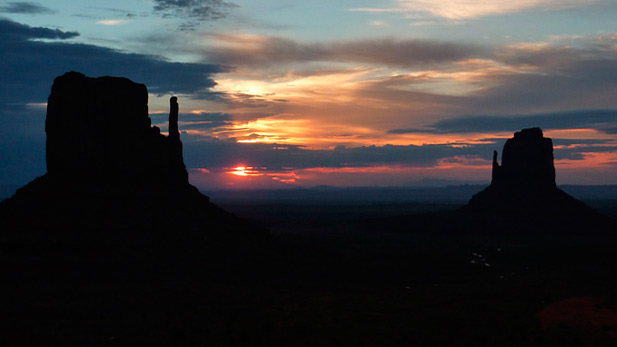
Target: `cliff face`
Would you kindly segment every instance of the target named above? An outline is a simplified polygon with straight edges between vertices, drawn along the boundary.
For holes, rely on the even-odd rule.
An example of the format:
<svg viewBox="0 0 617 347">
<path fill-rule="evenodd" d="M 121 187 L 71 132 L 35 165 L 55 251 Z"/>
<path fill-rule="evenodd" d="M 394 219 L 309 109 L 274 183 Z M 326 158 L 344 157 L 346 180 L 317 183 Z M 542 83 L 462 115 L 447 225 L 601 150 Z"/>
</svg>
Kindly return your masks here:
<svg viewBox="0 0 617 347">
<path fill-rule="evenodd" d="M 55 79 L 48 102 L 46 123 L 47 143 L 47 175 L 55 179 L 72 182 L 67 189 L 87 189 L 94 181 L 102 192 L 144 193 L 171 187 L 178 189 L 188 186 L 188 175 L 183 162 L 182 149 L 178 129 L 178 105 L 175 96 L 170 100 L 170 135 L 166 137 L 160 134 L 160 129 L 152 126 L 148 113 L 148 93 L 145 85 L 132 82 L 126 78 L 110 77 L 89 78 L 78 72 L 69 72 Z"/>
<path fill-rule="evenodd" d="M 493 155 L 492 181 L 490 186 L 472 197 L 465 209 L 475 211 L 485 211 L 524 216 L 529 214 L 549 216 L 564 213 L 586 214 L 593 213 L 592 209 L 557 188 L 555 180 L 555 169 L 553 161 L 553 147 L 551 139 L 544 137 L 541 128 L 528 128 L 515 133 L 513 138 L 507 140 L 502 151 L 502 164 L 498 163 L 496 150 Z"/>
</svg>

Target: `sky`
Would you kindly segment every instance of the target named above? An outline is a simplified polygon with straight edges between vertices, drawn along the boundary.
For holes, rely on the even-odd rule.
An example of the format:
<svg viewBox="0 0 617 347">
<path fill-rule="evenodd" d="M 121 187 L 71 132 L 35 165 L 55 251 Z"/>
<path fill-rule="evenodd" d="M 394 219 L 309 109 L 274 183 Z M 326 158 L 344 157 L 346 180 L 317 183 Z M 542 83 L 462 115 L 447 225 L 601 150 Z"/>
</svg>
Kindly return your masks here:
<svg viewBox="0 0 617 347">
<path fill-rule="evenodd" d="M 396 186 L 436 182 L 489 183 L 492 153 L 519 129 L 540 126 L 553 141 L 558 184 L 617 184 L 617 2 L 610 0 L 318 0 L 307 1 L 241 0 L 108 0 L 0 1 L 0 185 L 21 185 L 45 173 L 45 108 L 53 78 L 69 71 L 79 71 L 89 76 L 123 76 L 148 86 L 150 117 L 165 133 L 169 97 L 177 94 L 180 106 L 180 127 L 185 159 L 191 182 L 203 190 L 226 189 L 307 187 L 322 185 L 345 186 Z"/>
</svg>

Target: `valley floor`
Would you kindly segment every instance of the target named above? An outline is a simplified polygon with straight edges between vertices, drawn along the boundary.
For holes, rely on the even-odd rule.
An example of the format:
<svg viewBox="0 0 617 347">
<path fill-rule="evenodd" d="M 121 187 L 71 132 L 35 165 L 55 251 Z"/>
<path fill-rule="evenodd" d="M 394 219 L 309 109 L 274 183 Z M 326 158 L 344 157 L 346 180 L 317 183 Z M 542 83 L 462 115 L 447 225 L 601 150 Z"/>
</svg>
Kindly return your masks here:
<svg viewBox="0 0 617 347">
<path fill-rule="evenodd" d="M 9 280 L 2 283 L 2 337 L 18 340 L 16 345 L 59 343 L 89 345 L 310 346 L 576 346 L 617 345 L 617 255 L 615 237 L 604 235 L 581 242 L 549 243 L 537 236 L 500 238 L 483 233 L 469 233 L 453 216 L 435 211 L 458 208 L 456 204 L 327 205 L 251 204 L 235 203 L 222 206 L 228 210 L 270 229 L 275 237 L 275 246 L 242 259 L 227 259 L 215 250 L 205 263 L 180 273 L 174 268 L 171 273 L 142 271 L 140 267 L 115 267 L 109 273 L 101 274 L 67 261 L 67 267 L 37 274 L 36 264 L 19 273 L 6 262 L 4 272 Z"/>
</svg>

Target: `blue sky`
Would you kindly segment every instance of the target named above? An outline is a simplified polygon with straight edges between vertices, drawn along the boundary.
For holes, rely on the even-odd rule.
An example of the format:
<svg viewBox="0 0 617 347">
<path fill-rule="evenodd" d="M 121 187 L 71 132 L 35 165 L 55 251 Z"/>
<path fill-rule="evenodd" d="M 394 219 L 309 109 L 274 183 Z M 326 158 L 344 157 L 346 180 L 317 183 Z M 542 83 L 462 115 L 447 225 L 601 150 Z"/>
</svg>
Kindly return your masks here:
<svg viewBox="0 0 617 347">
<path fill-rule="evenodd" d="M 491 155 L 515 130 L 540 125 L 554 141 L 558 183 L 617 184 L 617 4 L 609 0 L 489 0 L 277 1 L 165 0 L 83 1 L 59 0 L 51 2 L 0 1 L 1 91 L 0 96 L 0 184 L 23 184 L 44 173 L 44 130 L 45 104 L 53 78 L 73 69 L 91 76 L 113 75 L 128 77 L 149 87 L 152 121 L 165 129 L 168 96 L 179 95 L 185 156 L 193 183 L 205 189 L 282 187 L 321 185 L 395 185 L 428 178 L 468 181 L 489 181 Z"/>
</svg>

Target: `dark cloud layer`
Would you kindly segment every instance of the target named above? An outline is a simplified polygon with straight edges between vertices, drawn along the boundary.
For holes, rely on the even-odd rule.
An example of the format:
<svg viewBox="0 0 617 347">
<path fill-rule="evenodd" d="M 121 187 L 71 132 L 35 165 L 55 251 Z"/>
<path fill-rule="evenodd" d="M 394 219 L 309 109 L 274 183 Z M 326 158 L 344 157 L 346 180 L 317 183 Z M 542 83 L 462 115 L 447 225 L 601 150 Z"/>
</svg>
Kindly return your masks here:
<svg viewBox="0 0 617 347">
<path fill-rule="evenodd" d="M 282 170 L 286 168 L 301 169 L 319 167 L 339 168 L 344 167 L 366 167 L 382 165 L 412 165 L 420 167 L 428 167 L 434 165 L 443 159 L 455 156 L 482 157 L 488 161 L 495 146 L 494 143 L 479 144 L 467 146 L 456 146 L 448 144 L 444 144 L 417 146 L 413 145 L 403 146 L 387 145 L 383 146 L 339 147 L 334 149 L 314 150 L 305 149 L 300 146 L 268 144 L 246 144 L 220 140 L 198 136 L 182 134 L 186 154 L 185 158 L 187 166 L 193 168 L 203 167 L 214 168 L 232 167 L 241 163 L 247 165 L 263 166 L 271 170 Z"/>
<path fill-rule="evenodd" d="M 30 2 L 6 2 L 6 4 L 0 5 L 0 13 L 30 14 L 49 14 L 56 12 L 46 7 L 36 3 Z"/>
<path fill-rule="evenodd" d="M 185 21 L 180 27 L 180 29 L 191 29 L 203 21 L 216 20 L 227 17 L 229 11 L 238 6 L 232 3 L 220 0 L 154 0 L 154 11 L 165 18 L 170 17 L 177 17 Z"/>
<path fill-rule="evenodd" d="M 63 40 L 73 38 L 79 36 L 79 33 L 71 31 L 72 32 L 62 31 L 58 29 L 53 29 L 38 27 L 32 27 L 5 19 L 0 18 L 0 36 L 2 40 L 15 41 L 26 41 L 30 39 L 54 39 Z"/>
<path fill-rule="evenodd" d="M 230 128 L 233 124 L 231 115 L 226 113 L 212 112 L 205 112 L 197 114 L 182 114 L 179 116 L 180 122 L 179 126 L 181 130 L 204 130 Z"/>
<path fill-rule="evenodd" d="M 394 134 L 417 133 L 448 134 L 446 133 L 478 133 L 512 131 L 512 129 L 519 129 L 533 127 L 539 127 L 543 129 L 564 129 L 591 128 L 610 133 L 613 124 L 617 123 L 617 110 L 585 110 L 577 111 L 529 115 L 509 116 L 470 116 L 448 119 L 436 122 L 429 127 L 424 129 L 415 128 L 413 129 L 392 129 L 387 132 Z"/>
<path fill-rule="evenodd" d="M 545 66 L 540 69 L 541 73 L 527 74 L 507 74 L 491 76 L 491 81 L 496 87 L 486 89 L 481 93 L 482 99 L 477 101 L 477 107 L 491 110 L 504 109 L 532 109 L 539 106 L 551 106 L 558 109 L 593 108 L 612 108 L 617 106 L 614 96 L 617 91 L 617 59 L 614 55 L 611 57 L 599 56 L 583 58 L 575 58 L 558 66 Z"/>
<path fill-rule="evenodd" d="M 79 35 L 75 32 L 69 32 L 53 29 L 31 27 L 0 18 L 0 68 L 3 72 L 0 76 L 0 103 L 45 102 L 54 78 L 68 71 L 79 71 L 91 76 L 113 75 L 126 77 L 147 85 L 150 92 L 160 94 L 172 93 L 189 94 L 194 98 L 216 99 L 221 96 L 208 90 L 217 84 L 213 78 L 213 74 L 224 71 L 223 67 L 211 64 L 170 62 L 156 56 L 127 53 L 98 46 L 57 41 L 49 42 L 38 41 L 33 39 L 69 39 Z"/>
<path fill-rule="evenodd" d="M 398 166 L 431 167 L 442 161 L 451 161 L 455 158 L 477 161 L 482 160 L 489 161 L 494 150 L 500 150 L 507 139 L 497 139 L 478 144 L 444 144 L 395 146 L 395 145 L 351 147 L 338 147 L 334 149 L 310 150 L 298 146 L 265 144 L 244 144 L 183 134 L 186 164 L 190 168 L 201 168 L 218 169 L 234 167 L 240 164 L 265 167 L 269 170 L 276 171 L 322 167 L 330 168 L 388 166 Z M 613 152 L 617 150 L 616 145 L 600 141 L 552 139 L 556 145 L 578 145 L 555 149 L 555 159 L 583 160 L 586 153 Z"/>
<path fill-rule="evenodd" d="M 202 112 L 198 113 L 179 113 L 179 128 L 181 131 L 190 130 L 201 130 L 220 129 L 226 127 L 231 127 L 233 124 L 231 115 L 227 113 L 213 112 Z M 168 114 L 152 114 L 150 116 L 153 124 L 159 126 L 163 131 L 167 131 L 168 127 Z"/>
<path fill-rule="evenodd" d="M 227 35 L 218 35 L 218 39 L 235 44 L 231 46 L 221 47 L 205 52 L 207 58 L 214 61 L 237 65 L 247 65 L 252 66 L 317 61 L 353 62 L 377 64 L 406 67 L 426 66 L 443 63 L 457 61 L 474 57 L 485 55 L 487 51 L 482 47 L 477 45 L 452 43 L 423 40 L 398 40 L 385 38 L 377 40 L 361 40 L 326 43 L 302 43 L 289 39 L 277 37 L 262 37 L 256 38 Z"/>
<path fill-rule="evenodd" d="M 617 151 L 617 146 L 613 145 L 590 145 L 588 146 L 580 146 L 561 148 L 556 149 L 554 152 L 555 159 L 583 160 L 584 160 L 589 153 L 608 153 Z"/>
</svg>

